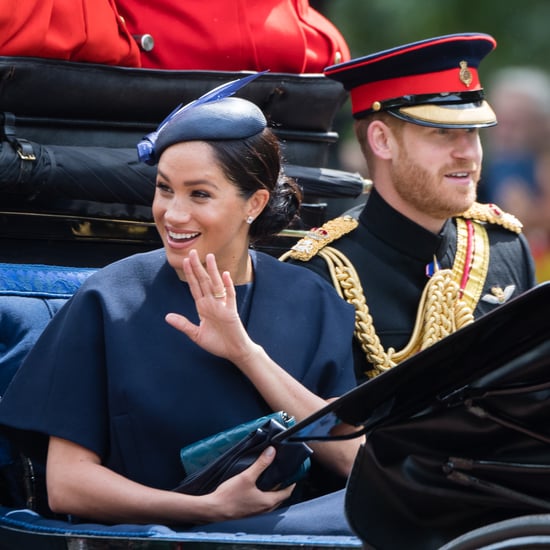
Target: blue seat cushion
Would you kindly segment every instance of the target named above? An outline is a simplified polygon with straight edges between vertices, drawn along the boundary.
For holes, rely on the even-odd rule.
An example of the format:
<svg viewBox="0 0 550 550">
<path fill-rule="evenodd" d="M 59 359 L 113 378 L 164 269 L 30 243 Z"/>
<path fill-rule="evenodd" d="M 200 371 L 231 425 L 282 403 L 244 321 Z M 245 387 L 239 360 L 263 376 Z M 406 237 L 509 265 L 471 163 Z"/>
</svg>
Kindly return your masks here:
<svg viewBox="0 0 550 550">
<path fill-rule="evenodd" d="M 56 313 L 74 293 L 82 283 L 96 269 L 32 264 L 16 264 L 2 263 L 0 267 L 0 397 L 4 393 L 9 383 L 24 359 L 48 323 Z M 9 461 L 9 450 L 4 440 L 0 439 L 0 465 Z"/>
<path fill-rule="evenodd" d="M 0 264 L 0 395 L 4 393 L 5 389 L 21 363 L 49 321 L 94 270 L 86 268 L 75 268 L 30 264 Z"/>
</svg>

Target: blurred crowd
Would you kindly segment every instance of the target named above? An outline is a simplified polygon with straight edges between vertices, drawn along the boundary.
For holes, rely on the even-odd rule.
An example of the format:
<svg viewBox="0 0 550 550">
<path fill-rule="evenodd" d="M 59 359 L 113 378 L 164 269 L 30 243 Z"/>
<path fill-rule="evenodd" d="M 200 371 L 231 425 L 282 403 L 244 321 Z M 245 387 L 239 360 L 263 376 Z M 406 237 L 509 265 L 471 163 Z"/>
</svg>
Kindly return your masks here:
<svg viewBox="0 0 550 550">
<path fill-rule="evenodd" d="M 491 82 L 486 86 L 487 96 L 497 115 L 498 125 L 486 131 L 483 135 L 485 154 L 483 172 L 479 190 L 479 201 L 495 203 L 503 209 L 517 216 L 522 222 L 536 262 L 538 282 L 550 279 L 550 75 L 540 68 L 527 66 L 505 67 L 495 73 Z"/>
</svg>

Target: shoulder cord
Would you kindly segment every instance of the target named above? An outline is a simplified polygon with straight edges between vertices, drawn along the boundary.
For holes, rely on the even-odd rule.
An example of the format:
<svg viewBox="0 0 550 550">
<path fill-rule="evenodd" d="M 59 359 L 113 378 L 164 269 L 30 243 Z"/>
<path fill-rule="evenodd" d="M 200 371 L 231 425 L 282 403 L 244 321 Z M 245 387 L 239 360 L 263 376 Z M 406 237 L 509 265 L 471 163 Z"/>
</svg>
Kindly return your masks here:
<svg viewBox="0 0 550 550">
<path fill-rule="evenodd" d="M 333 247 L 326 246 L 317 253 L 326 261 L 334 286 L 340 295 L 355 307 L 356 314 L 355 327 L 355 335 L 373 369 L 365 373 L 371 378 L 387 370 L 416 353 L 428 347 L 459 329 L 474 321 L 473 313 L 479 299 L 488 268 L 489 254 L 488 238 L 485 228 L 480 224 L 458 218 L 457 223 L 457 252 L 453 269 L 437 270 L 428 281 L 421 296 L 413 332 L 407 345 L 400 351 L 390 348 L 385 351 L 376 332 L 359 278 L 353 265 L 345 255 Z"/>
</svg>

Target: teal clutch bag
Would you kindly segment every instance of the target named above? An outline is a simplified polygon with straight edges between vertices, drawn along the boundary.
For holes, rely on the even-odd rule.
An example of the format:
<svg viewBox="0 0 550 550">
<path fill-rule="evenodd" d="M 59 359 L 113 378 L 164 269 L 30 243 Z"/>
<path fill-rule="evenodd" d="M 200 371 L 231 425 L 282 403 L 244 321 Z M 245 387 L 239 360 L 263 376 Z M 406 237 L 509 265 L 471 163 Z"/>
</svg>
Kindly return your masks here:
<svg viewBox="0 0 550 550">
<path fill-rule="evenodd" d="M 273 444 L 276 449 L 275 459 L 257 479 L 258 488 L 267 491 L 288 486 L 303 478 L 310 468 L 310 456 L 313 451 L 304 443 L 287 441 L 281 437 L 289 427 L 295 424 L 295 419 L 282 412 L 278 412 L 239 425 L 194 443 L 180 450 L 181 462 L 185 470 L 185 479 L 173 490 L 178 492 L 197 495 L 205 494 L 214 491 L 219 484 L 248 468 L 268 445 Z"/>
<path fill-rule="evenodd" d="M 285 428 L 287 428 L 295 424 L 295 419 L 282 410 L 241 424 L 203 439 L 184 447 L 180 451 L 180 459 L 186 475 L 188 476 L 212 462 L 251 433 L 255 431 L 271 419 L 275 420 Z"/>
</svg>

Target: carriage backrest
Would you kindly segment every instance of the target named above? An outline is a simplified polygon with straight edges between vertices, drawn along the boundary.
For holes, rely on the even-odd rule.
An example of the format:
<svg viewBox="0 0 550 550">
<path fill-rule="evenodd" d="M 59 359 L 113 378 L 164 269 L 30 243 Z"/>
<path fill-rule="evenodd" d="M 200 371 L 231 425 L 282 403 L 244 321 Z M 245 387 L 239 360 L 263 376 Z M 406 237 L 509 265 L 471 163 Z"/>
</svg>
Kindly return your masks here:
<svg viewBox="0 0 550 550">
<path fill-rule="evenodd" d="M 0 268 L 0 395 L 2 395 L 19 366 L 50 320 L 79 287 L 88 276 L 95 271 L 94 269 L 30 264 L 11 264 L 1 263 Z"/>
</svg>

